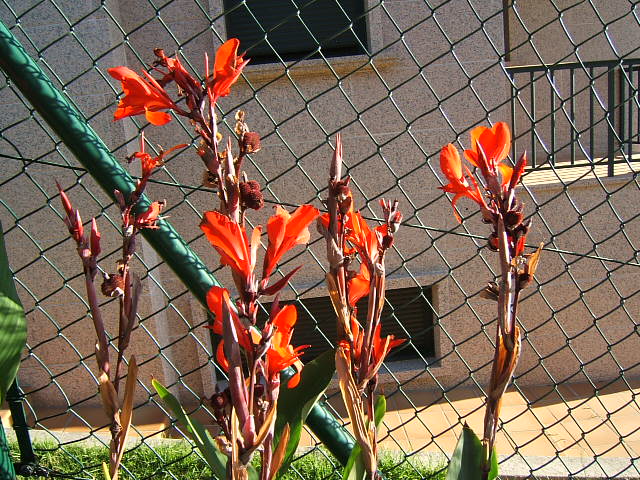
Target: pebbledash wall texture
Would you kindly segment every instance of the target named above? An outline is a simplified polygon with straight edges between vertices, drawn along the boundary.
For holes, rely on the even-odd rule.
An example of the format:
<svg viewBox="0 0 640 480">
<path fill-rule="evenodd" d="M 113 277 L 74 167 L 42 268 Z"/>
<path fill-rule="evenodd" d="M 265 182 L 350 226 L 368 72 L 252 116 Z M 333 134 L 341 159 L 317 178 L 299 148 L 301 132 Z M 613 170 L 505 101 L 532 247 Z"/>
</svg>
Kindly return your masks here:
<svg viewBox="0 0 640 480">
<path fill-rule="evenodd" d="M 320 208 L 336 131 L 341 133 L 357 206 L 369 217 L 379 216 L 378 198 L 398 198 L 405 220 L 388 261 L 388 289 L 429 286 L 432 296 L 434 353 L 416 351 L 401 361 L 389 361 L 380 379 L 392 389 L 400 382 L 405 390 L 480 385 L 488 380 L 496 304 L 478 295 L 496 271 L 496 255 L 485 248 L 489 231 L 477 214 L 457 225 L 449 201 L 440 190 L 439 149 L 451 141 L 468 148 L 468 130 L 477 125 L 512 120 L 511 87 L 505 66 L 640 57 L 640 27 L 625 1 L 573 2 L 535 0 L 502 4 L 501 0 L 426 2 L 419 0 L 365 1 L 368 54 L 248 65 L 231 95 L 220 101 L 228 127 L 238 107 L 247 112 L 249 127 L 262 135 L 262 150 L 252 157 L 246 172 L 263 186 L 268 205 L 250 221 L 263 224 L 276 202 L 291 206 L 311 201 Z M 525 333 L 516 382 L 521 386 L 604 380 L 640 373 L 635 318 L 640 305 L 635 265 L 640 232 L 638 186 L 628 168 L 613 176 L 561 169 L 525 175 L 521 195 L 534 224 L 527 241 L 546 245 L 534 285 L 527 290 L 518 316 Z M 41 163 L 4 162 L 0 185 L 0 216 L 29 322 L 29 347 L 19 377 L 30 402 L 56 411 L 72 405 L 97 405 L 93 329 L 83 300 L 81 265 L 63 224 L 54 181 L 59 181 L 87 220 L 96 215 L 103 233 L 104 271 L 115 270 L 118 214 L 87 173 L 46 165 L 42 161 L 77 164 L 12 88 L 0 89 L 0 146 L 26 159 L 39 159 Z M 154 61 L 153 48 L 180 53 L 194 71 L 202 75 L 204 51 L 211 56 L 227 35 L 222 1 L 175 0 L 155 10 L 149 2 L 67 0 L 54 3 L 15 1 L 0 6 L 0 16 L 80 110 L 122 163 L 137 149 L 138 128 L 133 120 L 112 121 L 119 84 L 105 74 L 107 68 L 123 64 L 138 71 Z M 148 386 L 152 375 L 169 385 L 181 381 L 175 390 L 185 404 L 213 393 L 216 371 L 207 354 L 211 349 L 204 310 L 143 241 L 133 268 L 142 276 L 145 289 L 140 308 L 141 321 L 129 348 L 141 365 L 140 381 Z M 197 189 L 204 170 L 193 148 L 172 157 L 147 190 L 153 199 L 166 199 L 168 219 L 213 270 L 219 260 L 197 228 L 202 211 L 216 207 L 214 194 Z M 283 299 L 324 297 L 324 245 L 316 231 L 307 251 L 297 250 L 287 266 L 305 265 Z M 567 95 L 568 79 L 557 79 L 558 118 L 555 124 L 556 162 L 566 161 L 572 136 L 561 95 Z M 548 89 L 539 93 L 537 157 L 549 158 L 551 97 Z M 174 120 L 169 126 L 145 128 L 150 142 L 167 147 L 184 142 L 192 127 Z M 589 90 L 600 96 L 594 135 L 603 146 L 607 134 L 605 81 L 598 79 Z M 516 131 L 530 136 L 531 112 L 524 111 L 530 90 L 523 90 L 515 115 Z M 335 336 L 334 318 L 317 318 L 317 327 L 329 340 Z M 116 303 L 111 302 L 105 315 L 115 331 Z M 588 110 L 588 95 L 576 96 L 578 112 Z M 463 217 L 476 210 L 464 199 L 458 204 Z M 150 393 L 138 388 L 138 401 L 145 401 Z M 225 286 L 232 283 L 221 272 L 218 278 Z M 532 143 L 520 141 L 518 154 Z M 602 146 L 590 155 L 606 156 Z"/>
</svg>

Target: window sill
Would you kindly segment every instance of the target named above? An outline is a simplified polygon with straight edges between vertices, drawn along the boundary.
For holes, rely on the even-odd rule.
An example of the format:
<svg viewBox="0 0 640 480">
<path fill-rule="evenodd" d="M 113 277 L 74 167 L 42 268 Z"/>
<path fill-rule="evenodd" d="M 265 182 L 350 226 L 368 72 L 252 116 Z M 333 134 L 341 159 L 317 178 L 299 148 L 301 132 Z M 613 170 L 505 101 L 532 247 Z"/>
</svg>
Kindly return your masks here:
<svg viewBox="0 0 640 480">
<path fill-rule="evenodd" d="M 396 57 L 379 55 L 374 57 L 370 57 L 366 55 L 354 55 L 352 56 L 334 57 L 296 61 L 284 63 L 273 63 L 254 65 L 248 64 L 243 71 L 244 77 L 252 82 L 266 82 L 289 76 L 297 79 L 309 77 L 329 76 L 333 77 L 337 76 L 341 78 L 353 74 L 369 73 L 374 71 L 372 63 L 378 71 L 385 71 L 400 63 Z"/>
<path fill-rule="evenodd" d="M 559 186 L 570 185 L 574 187 L 581 186 L 587 187 L 595 185 L 614 185 L 626 182 L 634 175 L 640 172 L 640 163 L 622 163 L 614 165 L 614 176 L 608 176 L 608 166 L 605 159 L 596 159 L 596 165 L 585 162 L 580 162 L 570 167 L 552 169 L 536 170 L 531 171 L 523 176 L 522 181 L 522 185 L 528 189 L 532 188 L 539 190 L 548 188 L 555 189 Z M 617 157 L 616 160 L 622 160 L 622 157 Z"/>
</svg>

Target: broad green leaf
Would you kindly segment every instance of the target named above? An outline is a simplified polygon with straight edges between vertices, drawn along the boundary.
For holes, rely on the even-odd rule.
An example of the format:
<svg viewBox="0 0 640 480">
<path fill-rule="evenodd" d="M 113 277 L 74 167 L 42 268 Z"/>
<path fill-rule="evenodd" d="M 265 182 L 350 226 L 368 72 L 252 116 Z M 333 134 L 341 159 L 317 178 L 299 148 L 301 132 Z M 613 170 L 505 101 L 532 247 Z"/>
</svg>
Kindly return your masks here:
<svg viewBox="0 0 640 480">
<path fill-rule="evenodd" d="M 277 409 L 277 414 L 274 431 L 274 450 L 277 445 L 284 427 L 288 423 L 290 427 L 290 435 L 284 459 L 279 472 L 286 472 L 292 460 L 299 443 L 304 423 L 310 411 L 325 391 L 334 374 L 335 368 L 334 350 L 328 350 L 304 366 L 302 370 L 299 384 L 294 388 L 288 388 L 287 381 L 283 379 L 280 390 Z"/>
<path fill-rule="evenodd" d="M 356 443 L 343 470 L 343 480 L 360 480 L 364 478 L 366 474 L 366 470 L 361 455 L 361 447 Z M 379 395 L 374 406 L 374 419 L 376 428 L 378 428 L 383 419 L 386 412 L 386 397 L 383 395 Z"/>
<path fill-rule="evenodd" d="M 449 465 L 447 473 L 447 480 L 482 480 L 482 466 L 484 454 L 484 448 L 481 441 L 473 431 L 465 424 Z M 488 477 L 489 480 L 497 479 L 498 471 L 497 456 L 494 448 L 491 457 L 491 468 Z"/>
<path fill-rule="evenodd" d="M 1 224 L 0 227 L 0 372 L 4 372 L 0 376 L 0 406 L 4 401 L 7 390 L 15 378 L 20 362 L 20 357 L 25 345 L 27 332 L 24 311 L 18 296 L 10 269 L 4 243 Z"/>
<path fill-rule="evenodd" d="M 189 418 L 184 409 L 177 399 L 157 380 L 153 379 L 152 383 L 156 391 L 160 397 L 167 405 L 171 409 L 179 423 L 185 427 L 191 435 L 197 447 L 214 474 L 220 479 L 226 478 L 226 467 L 227 457 L 220 452 L 210 434 L 197 420 Z"/>
</svg>

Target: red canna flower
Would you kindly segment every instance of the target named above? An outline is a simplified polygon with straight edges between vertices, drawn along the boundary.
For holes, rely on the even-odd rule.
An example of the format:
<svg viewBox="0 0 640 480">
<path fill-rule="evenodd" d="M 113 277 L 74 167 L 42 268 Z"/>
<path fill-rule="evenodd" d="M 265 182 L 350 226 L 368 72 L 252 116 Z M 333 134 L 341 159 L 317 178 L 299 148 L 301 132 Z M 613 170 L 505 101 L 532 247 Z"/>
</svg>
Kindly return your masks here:
<svg viewBox="0 0 640 480">
<path fill-rule="evenodd" d="M 228 290 L 214 285 L 209 291 L 206 298 L 207 304 L 210 310 L 215 316 L 213 326 L 204 327 L 211 329 L 218 335 L 223 335 L 222 303 L 225 302 L 230 313 L 236 329 L 240 346 L 247 350 L 251 350 L 251 339 L 248 331 L 242 324 L 237 314 L 236 310 L 232 307 Z M 224 354 L 224 341 L 221 340 L 218 344 L 216 352 L 216 358 L 219 364 L 227 371 L 229 370 L 229 363 Z"/>
<path fill-rule="evenodd" d="M 155 125 L 163 125 L 167 123 L 171 120 L 171 116 L 167 113 L 160 110 L 177 109 L 176 105 L 170 98 L 162 86 L 151 76 L 144 72 L 146 80 L 130 69 L 123 66 L 108 69 L 108 73 L 114 78 L 122 83 L 122 87 L 125 97 L 121 99 L 114 115 L 114 120 L 118 120 L 128 116 L 132 116 L 144 114 L 149 122 Z"/>
<path fill-rule="evenodd" d="M 309 345 L 305 345 L 294 348 L 290 344 L 294 326 L 297 320 L 297 311 L 294 305 L 287 305 L 279 311 L 272 320 L 272 324 L 276 329 L 271 341 L 271 345 L 266 355 L 268 376 L 271 380 L 284 369 L 296 363 L 297 373 L 291 377 L 287 385 L 290 389 L 297 386 L 300 380 L 300 371 L 302 367 L 299 357 Z"/>
<path fill-rule="evenodd" d="M 160 214 L 165 205 L 165 202 L 154 201 L 145 212 L 136 215 L 134 223 L 135 227 L 139 229 L 146 228 L 153 229 L 157 229 L 159 228 L 156 224 L 157 221 L 162 218 Z"/>
<path fill-rule="evenodd" d="M 238 56 L 237 52 L 240 42 L 237 38 L 232 38 L 220 46 L 216 53 L 213 78 L 209 83 L 209 94 L 212 98 L 214 104 L 218 98 L 226 96 L 230 93 L 230 88 L 237 80 L 241 74 L 243 69 L 249 61 L 243 59 L 244 54 Z"/>
<path fill-rule="evenodd" d="M 491 128 L 483 126 L 478 126 L 471 131 L 471 138 L 472 148 L 464 151 L 465 157 L 475 166 L 479 168 L 484 172 L 495 172 L 499 163 L 506 158 L 511 147 L 511 136 L 509 128 L 507 124 L 503 122 L 498 122 Z M 484 154 L 484 160 L 479 150 L 481 149 Z M 486 164 L 482 163 L 486 160 Z"/>
<path fill-rule="evenodd" d="M 289 214 L 286 210 L 279 206 L 276 207 L 276 213 L 268 220 L 267 227 L 268 238 L 269 242 L 264 260 L 263 269 L 263 278 L 268 278 L 284 254 L 296 245 L 305 244 L 309 241 L 310 236 L 308 228 L 309 224 L 319 215 L 319 210 L 311 205 L 301 205 L 293 214 Z"/>
<path fill-rule="evenodd" d="M 207 238 L 219 254 L 221 258 L 221 265 L 228 265 L 236 272 L 247 280 L 253 273 L 254 266 L 260 239 L 261 227 L 256 227 L 253 232 L 250 246 L 245 231 L 237 223 L 233 222 L 226 216 L 216 211 L 210 211 L 205 213 L 200 226 Z"/>
<path fill-rule="evenodd" d="M 455 210 L 455 206 L 457 202 L 461 197 L 466 196 L 482 206 L 486 204 L 477 184 L 468 168 L 465 165 L 466 179 L 463 173 L 461 160 L 457 150 L 451 143 L 442 148 L 440 156 L 440 165 L 443 173 L 450 183 L 439 188 L 446 192 L 455 194 L 452 203 L 456 219 L 461 223 L 461 218 Z M 471 182 L 467 182 L 468 177 Z"/>
</svg>

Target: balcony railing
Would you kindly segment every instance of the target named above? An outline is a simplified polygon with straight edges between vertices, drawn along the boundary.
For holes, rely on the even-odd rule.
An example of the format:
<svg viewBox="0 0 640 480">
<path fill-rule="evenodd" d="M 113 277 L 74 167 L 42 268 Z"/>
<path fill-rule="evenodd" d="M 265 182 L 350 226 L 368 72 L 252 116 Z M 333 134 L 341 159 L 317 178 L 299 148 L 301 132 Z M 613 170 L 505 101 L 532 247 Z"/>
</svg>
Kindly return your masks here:
<svg viewBox="0 0 640 480">
<path fill-rule="evenodd" d="M 634 145 L 640 145 L 640 107 L 638 96 L 640 85 L 640 59 L 562 63 L 551 65 L 508 66 L 506 71 L 511 81 L 511 110 L 514 142 L 513 151 L 529 151 L 531 165 L 536 169 L 563 168 L 579 165 L 606 165 L 607 175 L 613 177 L 616 164 L 627 164 L 640 160 L 640 150 L 634 155 Z"/>
</svg>

